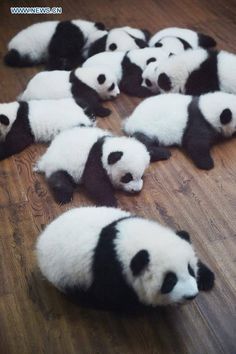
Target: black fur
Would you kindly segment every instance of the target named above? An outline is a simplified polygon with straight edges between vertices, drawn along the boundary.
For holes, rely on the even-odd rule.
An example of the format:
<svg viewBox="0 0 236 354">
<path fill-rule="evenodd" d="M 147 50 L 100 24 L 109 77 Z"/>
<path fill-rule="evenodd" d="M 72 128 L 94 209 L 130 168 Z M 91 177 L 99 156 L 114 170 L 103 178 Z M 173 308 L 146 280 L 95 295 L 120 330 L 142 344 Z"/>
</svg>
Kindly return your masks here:
<svg viewBox="0 0 236 354">
<path fill-rule="evenodd" d="M 216 91 L 220 90 L 218 74 L 217 61 L 217 57 L 218 53 L 214 51 L 208 51 L 208 58 L 201 64 L 199 68 L 193 71 L 189 76 L 186 83 L 185 88 L 185 93 L 191 95 L 200 95 L 204 93 Z"/>
<path fill-rule="evenodd" d="M 54 34 L 51 39 L 48 50 L 49 57 L 47 67 L 50 70 L 71 70 L 81 65 L 83 61 L 82 54 L 82 49 L 85 43 L 85 38 L 80 28 L 75 25 L 70 21 L 61 21 L 57 26 Z"/>
<path fill-rule="evenodd" d="M 146 65 L 147 65 L 152 62 L 156 62 L 156 58 L 152 57 L 150 58 L 146 61 Z"/>
<path fill-rule="evenodd" d="M 31 130 L 28 118 L 28 103 L 23 101 L 19 103 L 19 107 L 17 113 L 16 119 L 13 124 L 10 131 L 6 136 L 5 141 L 0 143 L 0 161 L 24 150 L 27 146 L 31 145 L 34 141 L 34 136 Z"/>
<path fill-rule="evenodd" d="M 68 172 L 61 170 L 54 172 L 47 180 L 48 183 L 52 193 L 56 202 L 60 204 L 64 204 L 70 202 L 72 199 L 75 186 L 76 186 L 74 181 L 73 180 L 72 176 L 70 176 Z"/>
<path fill-rule="evenodd" d="M 189 233 L 183 230 L 179 230 L 181 231 L 176 231 L 176 235 L 177 235 L 181 238 L 185 240 L 190 243 L 191 243 L 190 237 Z"/>
<path fill-rule="evenodd" d="M 130 263 L 130 267 L 134 276 L 139 276 L 149 263 L 150 259 L 148 251 L 144 250 L 140 250 L 132 259 Z"/>
<path fill-rule="evenodd" d="M 199 46 L 206 49 L 208 48 L 215 47 L 217 43 L 216 43 L 215 39 L 207 35 L 200 33 L 198 33 L 198 42 Z"/>
<path fill-rule="evenodd" d="M 195 274 L 193 269 L 190 264 L 188 264 L 188 268 L 189 274 L 193 277 L 195 277 Z"/>
<path fill-rule="evenodd" d="M 142 133 L 138 132 L 134 133 L 132 136 L 141 142 L 145 145 L 150 155 L 150 161 L 153 162 L 161 160 L 165 160 L 170 158 L 171 154 L 171 153 L 167 148 L 159 146 L 159 142 L 157 138 L 153 139 Z"/>
<path fill-rule="evenodd" d="M 146 29 L 144 29 L 140 30 L 144 33 L 146 42 L 148 42 L 151 36 L 151 35 L 150 31 Z"/>
<path fill-rule="evenodd" d="M 6 115 L 2 114 L 0 114 L 0 123 L 6 126 L 8 126 L 10 123 L 9 119 Z"/>
<path fill-rule="evenodd" d="M 104 35 L 104 36 L 97 40 L 93 43 L 91 45 L 88 52 L 88 57 L 90 57 L 101 52 L 104 52 L 106 48 L 106 42 L 108 34 Z"/>
<path fill-rule="evenodd" d="M 108 159 L 108 164 L 111 165 L 115 164 L 116 162 L 120 160 L 123 155 L 123 152 L 117 151 L 115 152 L 113 152 L 109 154 Z"/>
<path fill-rule="evenodd" d="M 91 114 L 97 115 L 101 117 L 103 117 L 107 116 L 112 112 L 108 109 L 103 107 L 100 103 L 100 98 L 98 94 L 95 90 L 84 83 L 75 76 L 74 71 L 72 71 L 70 75 L 70 82 L 72 83 L 71 90 L 73 96 L 76 102 L 83 108 L 89 107 Z"/>
<path fill-rule="evenodd" d="M 198 265 L 199 269 L 198 270 L 197 282 L 199 291 L 208 291 L 212 289 L 214 285 L 214 282 L 215 278 L 214 274 L 205 264 L 200 261 L 199 260 Z"/>
<path fill-rule="evenodd" d="M 188 42 L 183 39 L 179 37 L 177 37 L 179 41 L 183 44 L 184 50 L 191 49 L 192 47 Z"/>
<path fill-rule="evenodd" d="M 114 190 L 106 171 L 103 166 L 102 161 L 102 149 L 105 138 L 101 138 L 94 144 L 90 151 L 85 167 L 82 178 L 84 186 L 91 197 L 95 200 L 97 205 L 112 206 L 117 206 L 117 202 L 114 194 Z"/>
<path fill-rule="evenodd" d="M 221 114 L 220 117 L 221 124 L 225 125 L 231 122 L 232 118 L 232 114 L 231 110 L 227 108 L 228 109 L 224 109 Z"/>
<path fill-rule="evenodd" d="M 167 294 L 172 291 L 172 290 L 176 284 L 178 280 L 176 274 L 172 272 L 169 272 L 165 275 L 161 289 L 161 293 L 163 294 Z"/>
<path fill-rule="evenodd" d="M 95 26 L 98 30 L 106 30 L 106 29 L 105 25 L 101 22 L 97 22 L 96 21 Z"/>
<path fill-rule="evenodd" d="M 140 67 L 130 61 L 129 56 L 125 55 L 122 61 L 122 78 L 120 82 L 120 90 L 127 94 L 132 96 L 143 97 L 147 97 L 151 95 L 151 92 L 146 88 L 141 86 L 142 82 L 142 71 Z"/>
<path fill-rule="evenodd" d="M 162 89 L 166 92 L 170 91 L 172 86 L 171 83 L 171 82 L 167 74 L 165 73 L 161 73 L 158 78 L 158 82 L 157 82 L 160 89 Z"/>
<path fill-rule="evenodd" d="M 25 67 L 32 66 L 36 64 L 38 64 L 31 60 L 29 56 L 26 55 L 22 56 L 20 54 L 16 49 L 12 49 L 5 55 L 4 60 L 5 64 L 9 65 L 7 66 L 18 67 Z"/>
<path fill-rule="evenodd" d="M 206 120 L 201 112 L 199 108 L 199 98 L 195 97 L 190 103 L 188 109 L 188 120 L 186 128 L 183 136 L 182 145 L 190 157 L 198 168 L 208 170 L 214 167 L 214 162 L 210 155 L 210 149 L 214 143 L 218 140 L 219 136 L 217 132 Z"/>
</svg>

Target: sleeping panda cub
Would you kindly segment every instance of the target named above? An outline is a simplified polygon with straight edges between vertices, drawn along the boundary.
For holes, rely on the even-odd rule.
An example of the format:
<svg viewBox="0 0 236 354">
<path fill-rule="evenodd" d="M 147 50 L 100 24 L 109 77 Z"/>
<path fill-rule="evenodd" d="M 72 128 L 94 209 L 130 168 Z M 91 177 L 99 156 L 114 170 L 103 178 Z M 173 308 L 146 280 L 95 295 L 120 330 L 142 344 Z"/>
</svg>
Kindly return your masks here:
<svg viewBox="0 0 236 354">
<path fill-rule="evenodd" d="M 121 91 L 132 96 L 143 97 L 150 96 L 150 92 L 148 89 L 141 86 L 142 82 L 142 75 L 143 71 L 149 63 L 155 62 L 157 66 L 163 61 L 167 59 L 170 53 L 166 52 L 161 49 L 157 48 L 145 48 L 139 49 L 132 50 L 126 53 L 120 52 L 110 53 L 112 52 L 106 52 L 100 53 L 91 57 L 87 59 L 83 65 L 83 67 L 96 67 L 102 65 L 104 65 L 112 71 L 116 75 L 117 81 Z"/>
<path fill-rule="evenodd" d="M 150 38 L 149 45 L 151 47 L 162 47 L 164 50 L 166 44 L 169 45 L 169 41 L 163 41 L 166 37 L 176 39 L 175 43 L 179 42 L 179 46 L 181 44 L 184 50 L 189 49 L 195 49 L 200 47 L 205 49 L 210 48 L 216 46 L 216 40 L 211 37 L 207 35 L 200 33 L 194 31 L 186 28 L 170 27 L 159 31 Z"/>
<path fill-rule="evenodd" d="M 132 193 L 141 191 L 143 184 L 143 175 L 150 162 L 168 158 L 169 154 L 157 147 L 149 150 L 141 143 L 134 138 L 120 137 L 113 136 L 107 131 L 96 128 L 73 128 L 58 135 L 53 141 L 45 153 L 38 161 L 34 171 L 45 173 L 47 181 L 57 203 L 66 203 L 71 201 L 76 185 L 83 184 L 87 192 L 99 205 L 114 206 L 117 204 L 114 194 L 114 188 L 121 189 L 127 192 Z"/>
<path fill-rule="evenodd" d="M 218 90 L 230 93 L 236 93 L 236 55 L 225 51 L 209 51 L 202 49 L 197 49 L 195 50 L 188 50 L 176 56 L 171 56 L 166 62 L 162 62 L 159 66 L 155 67 L 153 65 L 152 84 L 153 91 L 156 86 L 156 91 L 181 93 L 193 95 L 199 95 L 207 92 L 218 91 Z M 144 74 L 143 79 L 145 80 Z"/>
<path fill-rule="evenodd" d="M 24 29 L 11 39 L 8 45 L 8 52 L 5 57 L 5 62 L 7 65 L 20 67 L 46 63 L 48 69 L 59 70 L 70 70 L 80 65 L 83 61 L 82 50 L 90 34 L 94 33 L 98 30 L 102 30 L 106 28 L 102 23 L 98 23 L 81 20 L 73 20 L 69 21 L 47 21 L 34 24 Z"/>
<path fill-rule="evenodd" d="M 90 57 L 101 52 L 109 51 L 116 52 L 120 51 L 124 52 L 135 49 L 143 48 L 148 46 L 148 41 L 150 37 L 150 32 L 147 30 L 143 30 L 126 26 L 125 27 L 115 28 L 108 31 L 100 31 L 99 37 L 95 32 L 91 34 L 85 47 L 87 47 L 86 54 L 87 52 L 87 57 Z"/>
<path fill-rule="evenodd" d="M 23 150 L 28 146 L 35 142 L 49 142 L 61 131 L 77 126 L 93 126 L 94 124 L 86 112 L 72 99 L 63 99 L 59 100 L 45 100 L 24 102 L 26 101 L 18 102 L 4 103 L 0 104 L 0 161 Z"/>
<path fill-rule="evenodd" d="M 142 218 L 116 208 L 98 207 L 84 207 L 69 210 L 50 223 L 39 237 L 36 246 L 36 252 L 38 264 L 43 276 L 59 290 L 81 304 L 109 310 L 131 310 L 137 308 L 147 307 L 154 308 L 158 306 L 183 303 L 194 299 L 200 291 L 210 291 L 214 285 L 214 274 L 207 266 L 198 259 L 191 243 L 189 234 L 185 231 L 175 231 L 156 222 Z"/>
<path fill-rule="evenodd" d="M 45 99 L 54 99 L 69 98 L 73 97 L 77 103 L 83 107 L 83 108 L 88 107 L 92 113 L 101 117 L 107 116 L 112 112 L 108 109 L 103 107 L 100 103 L 101 100 L 113 99 L 120 93 L 119 89 L 117 85 L 117 81 L 115 75 L 107 68 L 103 66 L 98 67 L 82 68 L 78 68 L 75 70 L 70 72 L 66 71 L 46 71 L 36 74 L 29 82 L 24 92 L 19 97 L 20 100 Z"/>
<path fill-rule="evenodd" d="M 149 98 L 139 104 L 132 114 L 125 122 L 124 127 L 124 131 L 128 134 L 135 137 L 148 146 L 181 146 L 187 153 L 198 168 L 208 170 L 214 167 L 214 163 L 210 153 L 211 147 L 220 140 L 231 137 L 236 131 L 236 96 L 234 95 L 222 92 L 215 92 L 206 94 L 196 97 L 178 94 L 165 94 Z"/>
</svg>

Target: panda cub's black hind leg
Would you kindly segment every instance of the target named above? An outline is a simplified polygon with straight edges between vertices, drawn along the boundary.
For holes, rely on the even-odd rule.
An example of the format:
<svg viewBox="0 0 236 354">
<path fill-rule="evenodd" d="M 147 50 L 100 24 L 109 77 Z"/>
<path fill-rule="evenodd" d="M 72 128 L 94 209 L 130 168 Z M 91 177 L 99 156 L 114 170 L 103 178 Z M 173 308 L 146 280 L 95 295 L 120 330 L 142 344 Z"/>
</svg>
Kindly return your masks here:
<svg viewBox="0 0 236 354">
<path fill-rule="evenodd" d="M 97 116 L 102 117 L 106 117 L 110 115 L 111 114 L 111 110 L 102 106 L 103 105 L 98 105 L 94 107 L 94 112 Z"/>
<path fill-rule="evenodd" d="M 75 183 L 72 178 L 66 171 L 61 170 L 53 173 L 47 180 L 48 184 L 56 202 L 60 204 L 64 204 L 69 202 L 72 200 L 73 194 L 75 187 Z"/>
<path fill-rule="evenodd" d="M 161 160 L 166 160 L 170 158 L 171 154 L 171 153 L 167 148 L 159 146 L 159 142 L 158 139 L 153 139 L 142 133 L 137 132 L 132 136 L 141 142 L 145 145 L 150 155 L 151 162 L 153 162 Z"/>
</svg>

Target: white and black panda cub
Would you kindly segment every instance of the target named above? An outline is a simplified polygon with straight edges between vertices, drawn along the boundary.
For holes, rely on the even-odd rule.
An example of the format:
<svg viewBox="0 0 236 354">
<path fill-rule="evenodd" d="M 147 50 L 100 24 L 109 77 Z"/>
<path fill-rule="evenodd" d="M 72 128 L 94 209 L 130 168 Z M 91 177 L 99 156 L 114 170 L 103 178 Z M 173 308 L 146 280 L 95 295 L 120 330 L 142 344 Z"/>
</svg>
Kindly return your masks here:
<svg viewBox="0 0 236 354">
<path fill-rule="evenodd" d="M 142 75 L 143 71 L 148 64 L 154 62 L 158 65 L 163 61 L 167 59 L 170 53 L 158 48 L 145 48 L 139 49 L 132 50 L 126 53 L 120 52 L 110 53 L 112 52 L 106 52 L 100 53 L 89 58 L 84 62 L 83 67 L 96 67 L 102 65 L 104 65 L 112 71 L 116 76 L 118 84 L 120 88 L 123 92 L 132 96 L 143 97 L 150 96 L 150 91 L 146 88 L 141 86 L 142 84 Z"/>
<path fill-rule="evenodd" d="M 141 191 L 143 184 L 143 175 L 150 162 L 168 158 L 169 154 L 157 147 L 149 150 L 140 142 L 134 138 L 120 137 L 113 136 L 107 131 L 96 128 L 74 128 L 61 133 L 53 141 L 45 153 L 36 164 L 35 171 L 41 172 L 45 173 L 47 181 L 57 203 L 66 203 L 71 201 L 75 187 L 79 184 L 83 184 L 87 192 L 99 205 L 114 206 L 117 204 L 114 194 L 114 188 L 120 189 L 132 193 Z"/>
<path fill-rule="evenodd" d="M 83 63 L 82 50 L 90 34 L 96 32 L 96 31 L 105 29 L 105 27 L 102 23 L 98 23 L 81 20 L 72 20 L 70 21 L 47 21 L 34 24 L 21 31 L 15 36 L 11 40 L 8 45 L 8 52 L 5 57 L 5 63 L 11 66 L 18 66 L 20 67 L 46 63 L 48 69 L 71 70 Z"/>
<path fill-rule="evenodd" d="M 115 28 L 108 31 L 100 31 L 97 33 L 91 33 L 85 46 L 86 49 L 84 54 L 86 58 L 105 51 L 120 52 L 118 51 L 124 52 L 135 49 L 144 48 L 148 46 L 148 41 L 150 37 L 150 32 L 145 29 L 141 29 L 133 28 L 128 26 L 124 26 L 126 27 Z"/>
<path fill-rule="evenodd" d="M 0 103 L 0 161 L 23 150 L 28 146 L 35 142 L 49 142 L 60 132 L 67 129 L 78 126 L 93 126 L 94 124 L 86 112 L 72 99 L 64 99 L 60 100 L 33 100 L 28 102 L 22 101 L 22 102 Z"/>
<path fill-rule="evenodd" d="M 152 66 L 153 70 L 152 76 L 149 71 L 149 78 L 152 82 L 151 90 L 154 91 L 182 93 L 193 95 L 199 95 L 207 92 L 218 91 L 218 90 L 230 93 L 236 93 L 236 55 L 225 51 L 209 51 L 202 49 L 197 49 L 195 50 L 188 50 L 176 56 L 171 56 L 166 62 L 162 62 L 158 67 Z M 145 86 L 145 73 L 143 73 L 144 84 Z"/>
<path fill-rule="evenodd" d="M 45 99 L 49 99 L 74 98 L 76 102 L 84 108 L 89 108 L 91 112 L 95 115 L 102 117 L 108 116 L 111 112 L 110 110 L 102 106 L 100 102 L 101 100 L 114 99 L 120 92 L 117 83 L 116 76 L 112 73 L 110 69 L 103 66 L 98 67 L 82 68 L 78 68 L 73 71 L 61 71 L 57 70 L 53 71 L 46 71 L 36 74 L 29 82 L 24 92 L 19 97 L 20 100 Z"/>
<path fill-rule="evenodd" d="M 172 45 L 177 48 L 184 50 L 191 49 L 196 49 L 200 47 L 206 49 L 216 46 L 216 42 L 215 39 L 205 34 L 199 33 L 189 29 L 183 28 L 173 27 L 169 27 L 171 28 L 166 28 L 157 32 L 157 33 L 153 35 L 149 41 L 149 47 L 160 47 L 164 49 Z"/>
<path fill-rule="evenodd" d="M 141 307 L 153 307 L 186 302 L 194 299 L 200 291 L 210 291 L 214 285 L 214 273 L 203 263 L 198 259 L 191 243 L 189 234 L 185 231 L 175 231 L 156 222 L 138 217 L 120 209 L 103 207 L 84 207 L 70 210 L 60 216 L 47 226 L 37 240 L 36 249 L 37 260 L 40 269 L 45 278 L 62 292 L 81 304 L 112 310 L 130 310 Z"/>
<path fill-rule="evenodd" d="M 138 106 L 124 124 L 124 131 L 128 134 L 137 138 L 148 146 L 182 146 L 198 168 L 208 170 L 214 167 L 214 163 L 210 153 L 211 147 L 220 140 L 231 137 L 236 131 L 236 95 L 220 92 L 215 92 L 206 94 L 196 97 L 178 94 L 164 94 L 149 98 L 144 101 Z"/>
</svg>

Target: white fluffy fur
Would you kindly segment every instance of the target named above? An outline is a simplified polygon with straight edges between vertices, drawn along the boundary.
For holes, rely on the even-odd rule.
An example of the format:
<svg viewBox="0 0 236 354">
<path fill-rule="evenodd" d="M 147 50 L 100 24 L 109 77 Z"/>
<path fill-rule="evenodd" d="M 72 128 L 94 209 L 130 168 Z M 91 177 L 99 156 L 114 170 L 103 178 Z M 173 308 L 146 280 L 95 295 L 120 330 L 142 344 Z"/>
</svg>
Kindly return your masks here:
<svg viewBox="0 0 236 354">
<path fill-rule="evenodd" d="M 26 89 L 19 98 L 22 100 L 43 99 L 53 99 L 70 98 L 72 97 L 71 88 L 71 84 L 69 80 L 70 72 L 66 71 L 56 70 L 54 71 L 47 71 L 41 72 L 35 75 L 29 82 Z M 99 67 L 80 68 L 76 68 L 75 73 L 76 77 L 84 83 L 94 89 L 99 95 L 103 99 L 109 99 L 115 97 L 120 93 L 119 89 L 117 85 L 117 81 L 116 76 L 112 73 L 110 69 L 103 66 L 97 66 Z M 99 84 L 97 79 L 100 74 L 104 74 L 106 76 L 106 80 L 103 84 Z M 107 91 L 114 82 L 115 85 L 113 91 Z"/>
<path fill-rule="evenodd" d="M 94 143 L 103 136 L 107 136 L 103 145 L 102 162 L 114 187 L 122 189 L 129 192 L 141 191 L 143 184 L 142 177 L 150 161 L 150 157 L 145 146 L 135 139 L 124 137 L 114 137 L 107 131 L 102 130 L 98 128 L 73 128 L 73 129 L 63 132 L 56 137 L 51 144 L 44 155 L 40 159 L 37 164 L 36 170 L 45 173 L 46 177 L 50 177 L 51 174 L 59 170 L 67 171 L 72 177 L 77 184 L 81 183 L 81 179 L 89 153 Z M 108 165 L 107 161 L 109 153 L 118 151 L 123 152 L 121 159 L 112 165 Z M 131 173 L 134 179 L 128 183 L 121 183 L 120 180 L 126 173 Z"/>
<path fill-rule="evenodd" d="M 30 59 L 36 63 L 47 59 L 48 53 L 48 47 L 51 39 L 59 22 L 60 21 L 46 21 L 44 22 L 36 23 L 20 31 L 17 35 L 12 38 L 8 45 L 8 50 L 15 49 L 23 56 L 27 55 Z M 79 20 L 72 20 L 71 22 L 79 28 L 83 33 L 86 39 L 90 33 L 97 31 L 94 23 L 89 21 Z"/>
<path fill-rule="evenodd" d="M 179 54 L 185 50 L 184 47 L 183 43 L 181 42 L 179 38 L 173 37 L 169 37 L 169 36 L 161 39 L 158 43 L 161 43 L 162 45 L 160 48 L 163 50 L 176 55 Z"/>
<path fill-rule="evenodd" d="M 137 294 L 140 301 L 147 305 L 166 305 L 171 303 L 182 302 L 186 296 L 194 296 L 198 294 L 197 280 L 188 273 L 189 264 L 197 275 L 197 258 L 191 244 L 180 238 L 170 229 L 155 222 L 139 218 L 128 218 L 117 223 L 118 234 L 114 242 L 117 255 L 122 267 L 124 277 Z M 91 286 L 94 276 L 92 268 L 94 256 L 94 250 L 98 242 L 100 233 L 104 227 L 117 220 L 130 214 L 119 209 L 100 207 L 75 208 L 63 214 L 51 223 L 40 236 L 37 242 L 36 250 L 39 267 L 46 278 L 59 289 L 63 291 L 65 287 L 74 285 L 86 290 Z M 139 250 L 147 250 L 150 258 L 150 263 L 139 276 L 133 276 L 130 267 L 131 260 Z M 177 275 L 178 281 L 171 292 L 167 294 L 161 294 L 160 291 L 166 272 L 173 272 Z"/>
<path fill-rule="evenodd" d="M 165 37 L 178 37 L 184 40 L 189 43 L 192 47 L 193 48 L 198 48 L 198 36 L 197 32 L 185 28 L 171 27 L 170 27 L 157 32 L 156 34 L 152 36 L 149 42 L 149 46 L 153 47 L 158 42 Z"/>
<path fill-rule="evenodd" d="M 73 99 L 63 99 L 59 100 L 33 100 L 28 102 L 29 112 L 28 117 L 31 130 L 35 138 L 35 141 L 48 142 L 52 140 L 56 135 L 62 131 L 82 124 L 86 126 L 92 126 L 94 125 L 85 113 L 81 107 L 77 105 Z M 12 125 L 15 121 L 19 104 L 18 102 L 12 102 L 10 103 L 0 104 L 0 114 L 5 114 L 11 122 L 7 127 L 0 123 L 0 136 L 2 140 L 11 129 Z"/>
<path fill-rule="evenodd" d="M 174 144 L 181 145 L 184 131 L 185 130 L 188 118 L 188 106 L 191 100 L 192 96 L 177 94 L 164 94 L 158 96 L 152 97 L 145 100 L 140 104 L 136 108 L 124 124 L 124 130 L 127 134 L 131 135 L 137 132 L 143 133 L 152 138 L 157 137 L 161 145 L 170 146 Z M 216 92 L 203 95 L 200 96 L 199 106 L 201 111 L 205 118 L 218 132 L 227 137 L 232 135 L 236 130 L 236 96 L 234 95 L 221 92 Z M 223 110 L 228 108 L 231 110 L 233 118 L 231 122 L 223 126 L 220 121 L 220 115 Z"/>
<path fill-rule="evenodd" d="M 124 52 L 135 49 L 138 49 L 139 47 L 135 42 L 134 38 L 132 38 L 133 35 L 133 37 L 141 39 L 145 41 L 145 36 L 143 32 L 141 30 L 137 29 L 127 26 L 124 27 L 116 28 L 109 31 L 106 43 L 106 51 L 110 51 L 109 46 L 114 43 L 118 47 L 114 50 L 116 51 L 120 51 Z"/>
</svg>

